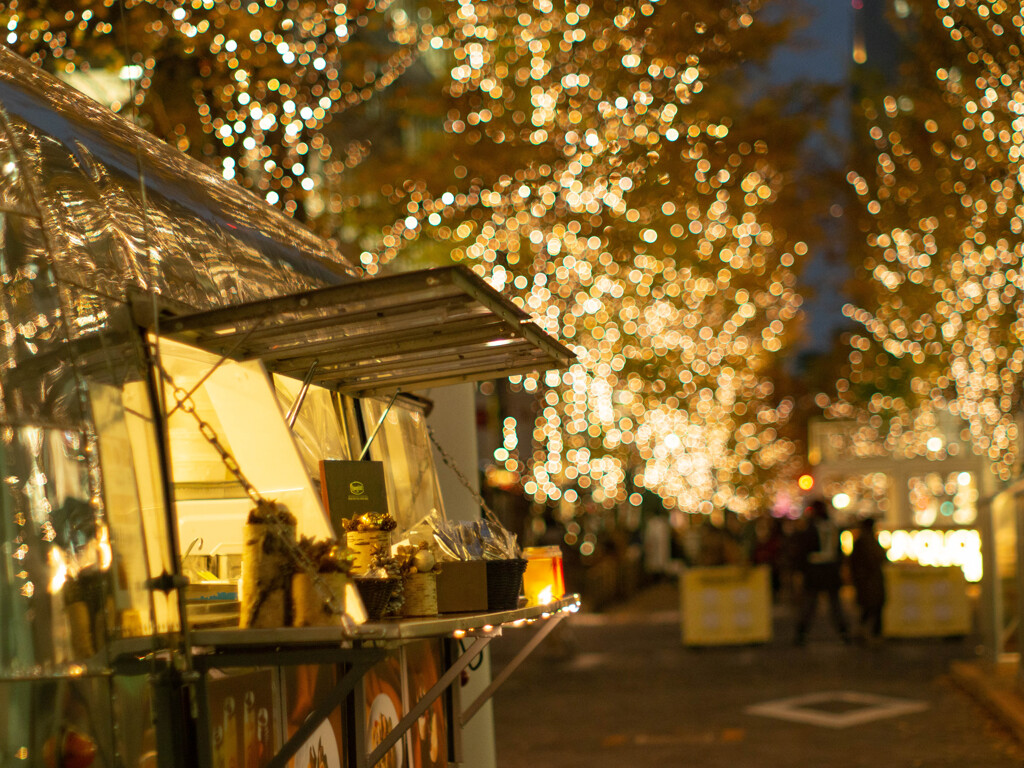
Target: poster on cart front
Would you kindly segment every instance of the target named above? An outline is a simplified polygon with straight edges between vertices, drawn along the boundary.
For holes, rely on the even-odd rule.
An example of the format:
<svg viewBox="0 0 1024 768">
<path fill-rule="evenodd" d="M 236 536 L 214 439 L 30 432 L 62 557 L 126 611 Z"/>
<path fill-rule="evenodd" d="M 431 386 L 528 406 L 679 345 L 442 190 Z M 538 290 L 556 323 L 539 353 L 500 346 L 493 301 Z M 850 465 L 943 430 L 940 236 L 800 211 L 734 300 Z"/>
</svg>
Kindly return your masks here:
<svg viewBox="0 0 1024 768">
<path fill-rule="evenodd" d="M 367 756 L 371 754 L 394 728 L 405 714 L 403 691 L 403 676 L 401 648 L 391 652 L 368 672 L 363 679 L 363 723 Z M 409 768 L 405 740 L 400 738 L 392 749 L 387 752 L 375 768 Z"/>
<path fill-rule="evenodd" d="M 274 724 L 277 713 L 275 671 L 269 668 L 227 672 L 211 669 L 206 684 L 207 700 L 213 768 L 262 768 L 274 755 L 278 746 L 274 731 Z"/>
<path fill-rule="evenodd" d="M 285 739 L 290 738 L 306 720 L 318 701 L 331 692 L 337 683 L 337 671 L 334 665 L 301 665 L 282 668 L 285 693 Z M 299 748 L 289 763 L 290 768 L 344 768 L 344 746 L 342 730 L 342 709 L 340 704 L 313 732 Z"/>
<path fill-rule="evenodd" d="M 445 694 L 441 694 L 427 709 L 411 728 L 408 736 L 410 768 L 445 768 L 448 764 L 448 753 L 447 730 L 445 718 Z M 406 676 L 409 708 L 413 707 L 439 680 L 442 667 L 442 644 L 440 640 L 434 639 L 411 643 L 405 647 Z"/>
</svg>

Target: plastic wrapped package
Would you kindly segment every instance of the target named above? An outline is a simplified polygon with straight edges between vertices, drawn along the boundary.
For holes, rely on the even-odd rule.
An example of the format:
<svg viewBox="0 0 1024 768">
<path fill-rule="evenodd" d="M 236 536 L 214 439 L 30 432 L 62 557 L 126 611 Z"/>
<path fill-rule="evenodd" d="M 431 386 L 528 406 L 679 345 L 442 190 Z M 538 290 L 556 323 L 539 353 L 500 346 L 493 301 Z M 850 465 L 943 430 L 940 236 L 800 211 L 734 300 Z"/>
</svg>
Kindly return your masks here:
<svg viewBox="0 0 1024 768">
<path fill-rule="evenodd" d="M 324 460 L 350 460 L 350 456 L 330 391 L 315 385 L 310 385 L 297 412 L 292 428 L 292 432 L 304 464 L 312 479 L 319 482 L 319 461 Z M 273 375 L 275 391 L 283 414 L 287 415 L 293 407 L 302 386 L 301 382 L 284 376 Z"/>
<path fill-rule="evenodd" d="M 438 515 L 433 515 L 426 521 L 432 530 L 436 546 L 443 559 L 452 560 L 498 560 L 517 559 L 521 557 L 521 553 L 516 536 L 509 531 L 496 520 L 448 520 Z"/>
</svg>

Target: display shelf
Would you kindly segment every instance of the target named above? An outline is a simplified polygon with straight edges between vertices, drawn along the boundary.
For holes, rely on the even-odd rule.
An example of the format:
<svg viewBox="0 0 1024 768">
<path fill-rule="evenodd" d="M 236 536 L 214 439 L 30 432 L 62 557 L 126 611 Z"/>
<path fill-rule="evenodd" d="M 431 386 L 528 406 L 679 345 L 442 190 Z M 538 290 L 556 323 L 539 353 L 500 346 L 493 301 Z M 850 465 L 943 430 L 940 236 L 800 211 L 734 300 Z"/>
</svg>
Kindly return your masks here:
<svg viewBox="0 0 1024 768">
<path fill-rule="evenodd" d="M 218 649 L 262 648 L 281 646 L 316 646 L 330 645 L 350 647 L 355 643 L 378 641 L 403 641 L 477 632 L 488 633 L 501 627 L 538 619 L 560 612 L 576 610 L 580 604 L 579 595 L 570 595 L 543 605 L 489 613 L 455 614 L 424 618 L 396 618 L 370 622 L 347 629 L 338 627 L 195 629 L 190 636 L 194 647 Z"/>
<path fill-rule="evenodd" d="M 407 640 L 449 635 L 457 633 L 488 632 L 495 628 L 545 617 L 563 611 L 575 611 L 580 605 L 580 595 L 571 595 L 541 606 L 532 606 L 499 612 L 468 614 L 450 614 L 424 618 L 409 618 L 368 623 L 356 627 L 353 633 L 353 640 Z"/>
</svg>

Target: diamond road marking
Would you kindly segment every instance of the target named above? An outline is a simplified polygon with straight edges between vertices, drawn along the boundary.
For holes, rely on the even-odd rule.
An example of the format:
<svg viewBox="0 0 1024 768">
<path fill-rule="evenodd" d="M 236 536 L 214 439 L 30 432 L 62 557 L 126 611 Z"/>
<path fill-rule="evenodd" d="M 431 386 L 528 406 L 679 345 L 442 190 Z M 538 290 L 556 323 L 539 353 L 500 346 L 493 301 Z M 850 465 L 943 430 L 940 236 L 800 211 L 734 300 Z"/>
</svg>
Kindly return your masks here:
<svg viewBox="0 0 1024 768">
<path fill-rule="evenodd" d="M 926 702 L 847 691 L 831 691 L 766 702 L 746 708 L 745 712 L 749 714 L 810 724 L 835 729 L 850 727 L 881 719 L 924 711 L 929 707 Z M 839 712 L 829 712 L 814 707 L 830 703 L 839 703 L 843 705 L 855 705 L 855 708 Z"/>
</svg>

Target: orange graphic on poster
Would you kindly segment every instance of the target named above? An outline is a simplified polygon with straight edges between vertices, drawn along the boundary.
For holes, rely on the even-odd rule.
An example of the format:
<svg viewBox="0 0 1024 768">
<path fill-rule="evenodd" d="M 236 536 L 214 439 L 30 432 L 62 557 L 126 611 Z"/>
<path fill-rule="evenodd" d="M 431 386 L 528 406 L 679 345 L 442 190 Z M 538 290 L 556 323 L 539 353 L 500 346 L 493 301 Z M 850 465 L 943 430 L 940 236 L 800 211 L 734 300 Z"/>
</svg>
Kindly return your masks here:
<svg viewBox="0 0 1024 768">
<path fill-rule="evenodd" d="M 442 694 L 428 708 L 411 729 L 410 746 L 410 768 L 444 768 L 448 765 L 447 744 L 447 726 L 445 718 L 444 695 Z M 409 692 L 409 705 L 414 706 L 439 681 L 441 666 L 441 645 L 439 641 L 425 640 L 406 646 L 406 664 Z"/>
<path fill-rule="evenodd" d="M 372 753 L 397 724 L 404 714 L 404 710 L 401 692 L 401 667 L 399 655 L 395 653 L 382 660 L 365 676 L 363 685 L 364 695 L 365 729 L 367 753 Z M 387 752 L 381 761 L 377 763 L 377 768 L 406 768 L 406 752 L 403 738 L 399 740 L 395 746 Z"/>
<path fill-rule="evenodd" d="M 332 665 L 301 665 L 287 668 L 284 672 L 287 720 L 287 737 L 291 737 L 305 721 L 314 708 L 316 701 L 336 685 L 336 671 Z M 342 768 L 342 754 L 341 709 L 339 705 L 325 720 L 319 724 L 309 737 L 298 749 L 289 764 L 293 768 Z"/>
</svg>

